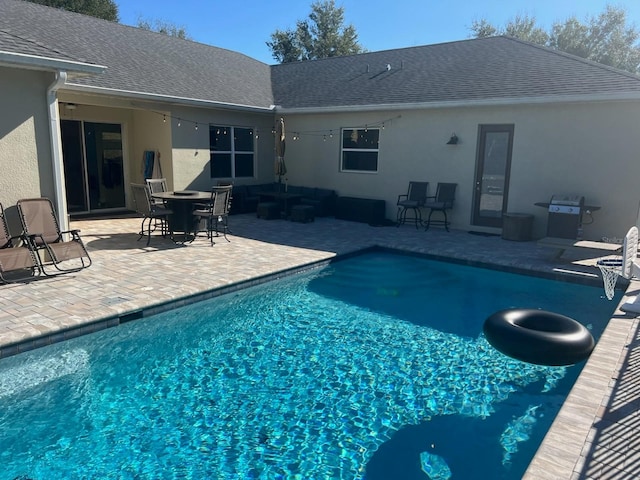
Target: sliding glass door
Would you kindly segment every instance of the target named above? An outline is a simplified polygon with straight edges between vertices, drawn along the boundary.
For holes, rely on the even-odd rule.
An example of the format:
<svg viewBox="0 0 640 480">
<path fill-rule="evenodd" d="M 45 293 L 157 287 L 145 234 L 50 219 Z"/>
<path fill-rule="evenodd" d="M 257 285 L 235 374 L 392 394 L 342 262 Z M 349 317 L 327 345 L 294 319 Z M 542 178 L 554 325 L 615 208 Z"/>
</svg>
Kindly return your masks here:
<svg viewBox="0 0 640 480">
<path fill-rule="evenodd" d="M 61 125 L 64 169 L 65 175 L 67 204 L 69 213 L 81 213 L 102 210 L 125 208 L 125 200 L 123 157 L 121 125 L 67 120 L 62 120 Z"/>
</svg>

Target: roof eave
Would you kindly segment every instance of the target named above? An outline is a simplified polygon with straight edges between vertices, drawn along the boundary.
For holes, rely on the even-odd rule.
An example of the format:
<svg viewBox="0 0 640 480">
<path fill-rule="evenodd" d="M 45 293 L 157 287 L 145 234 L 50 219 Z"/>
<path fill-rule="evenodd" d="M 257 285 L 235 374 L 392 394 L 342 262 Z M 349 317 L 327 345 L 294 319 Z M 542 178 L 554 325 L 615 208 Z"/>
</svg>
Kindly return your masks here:
<svg viewBox="0 0 640 480">
<path fill-rule="evenodd" d="M 108 68 L 105 66 L 75 61 L 10 52 L 0 51 L 0 66 L 17 67 L 25 69 L 51 71 L 65 71 L 75 76 L 82 75 L 98 75 L 103 73 Z"/>
<path fill-rule="evenodd" d="M 274 110 L 274 106 L 265 107 L 224 102 L 203 99 L 180 97 L 136 91 L 132 91 L 85 85 L 72 83 L 68 83 L 64 86 L 64 90 L 85 93 L 89 93 L 116 97 L 134 100 L 142 100 L 156 102 L 169 103 L 174 105 L 224 109 L 239 111 L 247 111 L 259 113 L 272 113 Z"/>
<path fill-rule="evenodd" d="M 480 107 L 525 105 L 606 102 L 619 101 L 640 101 L 640 92 L 625 92 L 612 94 L 596 94 L 562 95 L 529 97 L 498 98 L 474 100 L 459 100 L 405 103 L 359 105 L 316 107 L 286 107 L 276 106 L 275 111 L 280 114 L 342 113 L 376 111 L 413 110 Z"/>
</svg>

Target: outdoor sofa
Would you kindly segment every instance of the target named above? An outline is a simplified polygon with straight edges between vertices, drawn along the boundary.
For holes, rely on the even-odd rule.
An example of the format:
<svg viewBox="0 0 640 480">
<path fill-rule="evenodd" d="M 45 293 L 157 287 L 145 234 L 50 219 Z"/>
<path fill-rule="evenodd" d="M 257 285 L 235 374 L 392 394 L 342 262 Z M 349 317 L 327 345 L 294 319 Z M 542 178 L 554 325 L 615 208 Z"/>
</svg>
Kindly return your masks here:
<svg viewBox="0 0 640 480">
<path fill-rule="evenodd" d="M 330 189 L 289 185 L 285 187 L 284 183 L 273 182 L 273 183 L 253 185 L 234 185 L 233 189 L 231 209 L 231 214 L 240 213 L 251 213 L 256 212 L 257 206 L 260 200 L 260 194 L 264 192 L 276 192 L 280 191 L 284 192 L 286 188 L 287 193 L 301 195 L 300 200 L 300 204 L 313 206 L 315 211 L 315 216 L 319 217 L 334 216 L 337 196 L 336 192 Z"/>
</svg>

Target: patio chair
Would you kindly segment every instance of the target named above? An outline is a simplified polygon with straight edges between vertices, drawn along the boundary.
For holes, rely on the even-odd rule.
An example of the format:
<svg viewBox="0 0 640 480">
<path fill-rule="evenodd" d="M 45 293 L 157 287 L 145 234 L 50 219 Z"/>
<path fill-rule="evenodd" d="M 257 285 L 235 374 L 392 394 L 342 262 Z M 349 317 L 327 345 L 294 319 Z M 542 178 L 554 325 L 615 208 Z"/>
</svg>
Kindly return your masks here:
<svg viewBox="0 0 640 480">
<path fill-rule="evenodd" d="M 211 200 L 208 204 L 197 205 L 197 207 L 193 212 L 198 225 L 196 234 L 203 229 L 199 227 L 204 223 L 207 234 L 207 238 L 210 239 L 211 245 L 214 245 L 213 236 L 219 237 L 220 228 L 225 239 L 230 242 L 227 236 L 228 231 L 228 219 L 231 202 L 232 185 L 212 187 Z"/>
<path fill-rule="evenodd" d="M 449 229 L 449 224 L 447 216 L 447 210 L 451 209 L 453 206 L 457 184 L 455 183 L 437 183 L 436 195 L 431 197 L 427 197 L 427 201 L 424 206 L 430 210 L 424 231 L 428 230 L 431 224 L 444 226 L 447 232 Z M 434 212 L 440 212 L 443 216 L 443 220 L 432 220 L 431 218 Z"/>
<path fill-rule="evenodd" d="M 24 233 L 29 239 L 38 256 L 41 272 L 48 276 L 53 275 L 46 268 L 52 266 L 56 269 L 56 273 L 66 273 L 75 272 L 90 266 L 92 261 L 77 229 L 61 231 L 52 202 L 47 198 L 32 198 L 30 199 L 22 199 L 17 202 L 17 207 Z M 64 262 L 71 261 L 71 264 Z"/>
<path fill-rule="evenodd" d="M 136 212 L 143 216 L 141 227 L 139 233 L 138 242 L 145 234 L 145 223 L 146 225 L 147 246 L 150 245 L 151 232 L 156 230 L 159 227 L 164 238 L 171 233 L 169 227 L 168 220 L 168 216 L 174 213 L 169 209 L 165 208 L 162 204 L 158 205 L 153 203 L 149 187 L 145 184 L 139 184 L 131 183 L 131 189 Z"/>
<path fill-rule="evenodd" d="M 154 179 L 150 178 L 146 179 L 146 183 L 149 188 L 151 194 L 163 192 L 167 192 L 167 185 L 166 178 Z M 163 206 L 165 204 L 164 200 L 152 197 L 151 202 L 156 205 Z"/>
<path fill-rule="evenodd" d="M 0 281 L 8 283 L 30 279 L 40 274 L 40 269 L 37 257 L 29 239 L 24 234 L 16 236 L 11 236 L 6 221 L 2 204 L 0 204 Z M 9 274 L 10 278 L 6 275 Z"/>
<path fill-rule="evenodd" d="M 422 219 L 421 210 L 424 206 L 427 199 L 428 186 L 428 182 L 417 182 L 411 181 L 409 184 L 407 194 L 403 194 L 398 196 L 397 204 L 398 208 L 396 225 L 399 226 L 409 221 L 413 222 L 417 229 L 419 224 L 422 225 Z M 412 217 L 407 218 L 407 213 L 410 209 L 413 213 Z"/>
</svg>

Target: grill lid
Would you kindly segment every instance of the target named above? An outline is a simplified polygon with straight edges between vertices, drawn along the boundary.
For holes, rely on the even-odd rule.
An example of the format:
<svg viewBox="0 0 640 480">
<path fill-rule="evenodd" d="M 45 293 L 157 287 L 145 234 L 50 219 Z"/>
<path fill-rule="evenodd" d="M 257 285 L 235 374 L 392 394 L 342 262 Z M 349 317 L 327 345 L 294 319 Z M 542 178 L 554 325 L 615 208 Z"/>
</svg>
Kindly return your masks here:
<svg viewBox="0 0 640 480">
<path fill-rule="evenodd" d="M 557 205 L 576 206 L 581 207 L 584 203 L 584 196 L 574 195 L 553 195 L 551 198 L 550 205 Z"/>
</svg>

